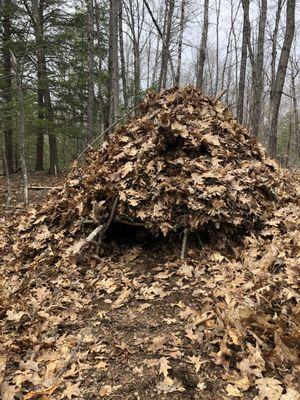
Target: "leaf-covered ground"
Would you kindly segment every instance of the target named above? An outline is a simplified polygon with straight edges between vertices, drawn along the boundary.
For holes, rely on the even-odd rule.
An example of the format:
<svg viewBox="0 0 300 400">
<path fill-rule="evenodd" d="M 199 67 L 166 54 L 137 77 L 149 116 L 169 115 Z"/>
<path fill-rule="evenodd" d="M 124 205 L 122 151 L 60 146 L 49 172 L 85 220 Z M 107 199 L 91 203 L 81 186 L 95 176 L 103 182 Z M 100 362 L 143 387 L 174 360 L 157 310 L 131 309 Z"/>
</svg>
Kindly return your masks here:
<svg viewBox="0 0 300 400">
<path fill-rule="evenodd" d="M 4 400 L 23 399 L 212 399 L 299 400 L 299 333 L 300 197 L 299 174 L 285 171 L 266 156 L 261 146 L 238 125 L 223 105 L 205 97 L 192 88 L 166 91 L 160 95 L 149 94 L 141 108 L 141 113 L 113 136 L 99 152 L 91 153 L 89 163 L 69 177 L 60 193 L 52 194 L 42 207 L 2 219 L 0 247 L 1 276 L 0 285 L 0 392 Z M 99 237 L 95 243 L 85 239 L 98 226 Z M 185 258 L 181 260 L 181 248 L 184 236 L 188 239 Z"/>
<path fill-rule="evenodd" d="M 0 309 L 3 319 L 1 326 L 1 360 L 2 382 L 1 387 L 3 399 L 22 398 L 27 392 L 27 398 L 37 398 L 37 393 L 52 393 L 48 398 L 117 399 L 213 399 L 229 399 L 238 397 L 249 399 L 297 399 L 297 368 L 299 337 L 296 273 L 294 264 L 296 251 L 299 263 L 299 242 L 294 231 L 283 239 L 272 243 L 261 240 L 260 246 L 249 238 L 243 247 L 231 249 L 236 256 L 228 258 L 212 246 L 200 250 L 190 249 L 186 261 L 180 261 L 177 246 L 170 252 L 170 246 L 152 246 L 120 244 L 105 250 L 108 254 L 100 259 L 93 257 L 81 264 L 71 264 L 58 270 L 53 266 L 41 265 L 39 271 L 15 271 L 6 266 L 4 301 Z M 286 256 L 284 264 L 272 261 L 278 251 Z"/>
</svg>

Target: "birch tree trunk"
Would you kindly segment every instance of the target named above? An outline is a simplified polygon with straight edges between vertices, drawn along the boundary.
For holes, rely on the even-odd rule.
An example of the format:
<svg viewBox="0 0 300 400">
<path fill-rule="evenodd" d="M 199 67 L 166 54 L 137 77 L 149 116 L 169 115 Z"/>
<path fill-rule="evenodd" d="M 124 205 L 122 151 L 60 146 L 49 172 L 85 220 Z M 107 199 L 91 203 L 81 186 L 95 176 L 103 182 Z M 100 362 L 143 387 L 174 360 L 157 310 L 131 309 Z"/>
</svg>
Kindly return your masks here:
<svg viewBox="0 0 300 400">
<path fill-rule="evenodd" d="M 295 14 L 296 0 L 287 0 L 286 15 L 286 27 L 283 45 L 282 47 L 278 65 L 273 89 L 270 96 L 271 102 L 271 111 L 270 132 L 268 145 L 270 157 L 276 157 L 277 143 L 278 118 L 283 89 L 286 73 L 291 47 L 293 41 L 295 28 Z"/>
<path fill-rule="evenodd" d="M 197 66 L 197 72 L 196 81 L 197 87 L 201 90 L 203 90 L 204 73 L 205 59 L 206 61 L 207 45 L 208 30 L 209 20 L 209 0 L 205 0 L 204 5 L 204 16 L 203 27 L 201 37 L 201 41 L 198 59 Z"/>
</svg>

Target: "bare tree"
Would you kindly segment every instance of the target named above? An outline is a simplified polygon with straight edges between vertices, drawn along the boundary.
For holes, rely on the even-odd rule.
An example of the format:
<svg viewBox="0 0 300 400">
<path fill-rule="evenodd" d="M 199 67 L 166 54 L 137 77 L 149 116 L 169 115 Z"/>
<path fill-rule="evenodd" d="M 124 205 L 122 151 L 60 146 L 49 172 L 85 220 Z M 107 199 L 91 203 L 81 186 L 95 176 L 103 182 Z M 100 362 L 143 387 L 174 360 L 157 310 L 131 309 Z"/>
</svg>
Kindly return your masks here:
<svg viewBox="0 0 300 400">
<path fill-rule="evenodd" d="M 119 112 L 119 77 L 118 54 L 118 37 L 119 5 L 119 0 L 110 0 L 109 32 L 109 60 L 108 73 L 109 77 L 108 88 L 108 106 L 109 111 L 108 120 L 110 126 L 117 120 Z"/>
<path fill-rule="evenodd" d="M 215 4 L 216 6 L 216 66 L 215 79 L 215 83 L 214 94 L 216 95 L 218 90 L 219 84 L 219 31 L 220 27 L 219 26 L 220 16 L 221 0 L 216 0 Z"/>
<path fill-rule="evenodd" d="M 10 175 L 13 171 L 13 141 L 12 118 L 11 114 L 12 100 L 12 92 L 11 65 L 10 48 L 12 33 L 11 18 L 10 18 L 12 10 L 12 4 L 10 0 L 4 0 L 2 6 L 3 41 L 2 49 L 4 64 L 4 76 L 2 77 L 3 85 L 4 114 L 3 117 L 3 126 L 5 142 L 5 158 L 7 162 L 7 167 Z"/>
<path fill-rule="evenodd" d="M 25 150 L 25 113 L 24 100 L 22 86 L 22 81 L 20 76 L 16 59 L 12 51 L 11 50 L 12 67 L 14 72 L 16 83 L 18 97 L 19 107 L 19 138 L 20 156 L 22 173 L 23 179 L 24 201 L 27 206 L 29 202 L 28 193 L 28 180 L 26 163 Z"/>
<path fill-rule="evenodd" d="M 291 63 L 291 91 L 293 106 L 293 116 L 294 120 L 295 136 L 295 149 L 296 157 L 300 157 L 300 123 L 298 107 L 298 101 L 296 91 L 296 78 L 299 73 L 300 69 L 298 63 L 294 60 L 292 58 Z"/>
<path fill-rule="evenodd" d="M 166 2 L 165 23 L 164 36 L 162 52 L 161 59 L 161 68 L 158 87 L 160 90 L 166 87 L 167 79 L 168 63 L 170 56 L 170 48 L 171 32 L 173 17 L 174 12 L 175 0 L 167 0 Z"/>
<path fill-rule="evenodd" d="M 185 14 L 186 0 L 181 0 L 181 9 L 180 18 L 179 29 L 178 48 L 178 54 L 177 67 L 175 79 L 175 85 L 179 87 L 180 82 L 181 70 L 182 50 L 183 35 L 184 31 L 185 23 Z"/>
<path fill-rule="evenodd" d="M 88 24 L 87 22 L 88 32 L 87 38 L 88 46 L 88 91 L 87 114 L 87 143 L 91 143 L 93 139 L 94 131 L 94 100 L 95 96 L 94 91 L 94 7 L 93 0 L 87 0 L 87 16 Z"/>
<path fill-rule="evenodd" d="M 284 83 L 285 80 L 287 67 L 289 59 L 292 42 L 294 37 L 295 25 L 295 8 L 296 4 L 295 0 L 287 0 L 286 15 L 286 26 L 284 39 L 278 64 L 273 87 L 271 88 L 270 99 L 271 110 L 270 131 L 268 145 L 270 156 L 276 157 L 277 141 L 278 117 Z"/>
<path fill-rule="evenodd" d="M 243 26 L 242 45 L 241 56 L 239 76 L 238 94 L 237 103 L 237 120 L 241 123 L 243 123 L 244 117 L 244 108 L 245 86 L 246 77 L 247 59 L 247 51 L 249 35 L 250 35 L 249 30 L 249 23 L 248 25 L 249 17 L 249 0 L 242 0 L 243 9 L 244 13 Z"/>
<path fill-rule="evenodd" d="M 119 20 L 119 35 L 120 53 L 121 75 L 122 80 L 123 98 L 125 110 L 129 109 L 128 108 L 128 96 L 127 79 L 127 75 L 125 59 L 124 45 L 123 32 L 123 0 L 120 0 L 119 12 L 118 16 Z"/>
<path fill-rule="evenodd" d="M 209 0 L 205 0 L 204 5 L 204 14 L 203 27 L 201 36 L 201 40 L 199 53 L 197 63 L 197 68 L 196 81 L 197 87 L 201 90 L 203 89 L 204 71 L 204 67 L 206 58 L 207 50 L 207 39 L 208 35 L 209 17 Z"/>
<path fill-rule="evenodd" d="M 262 111 L 261 113 L 262 101 L 262 97 L 264 85 L 264 52 L 265 34 L 267 11 L 267 0 L 261 0 L 260 8 L 259 27 L 258 29 L 257 46 L 256 54 L 254 62 L 252 64 L 252 93 L 250 113 L 250 129 L 253 136 L 258 136 L 260 128 Z"/>
<path fill-rule="evenodd" d="M 57 173 L 59 164 L 58 159 L 57 143 L 56 136 L 54 132 L 54 124 L 53 111 L 49 85 L 48 74 L 45 50 L 45 37 L 44 33 L 45 25 L 45 9 L 46 5 L 44 0 L 32 0 L 30 5 L 27 0 L 23 0 L 24 5 L 31 20 L 34 31 L 36 48 L 38 69 L 37 73 L 38 77 L 38 90 L 39 118 L 42 119 L 45 117 L 47 124 L 46 130 L 47 130 L 49 142 L 50 162 L 49 172 L 52 174 Z M 37 140 L 36 170 L 43 170 L 43 131 L 38 133 Z M 45 107 L 45 113 L 43 110 Z"/>
</svg>

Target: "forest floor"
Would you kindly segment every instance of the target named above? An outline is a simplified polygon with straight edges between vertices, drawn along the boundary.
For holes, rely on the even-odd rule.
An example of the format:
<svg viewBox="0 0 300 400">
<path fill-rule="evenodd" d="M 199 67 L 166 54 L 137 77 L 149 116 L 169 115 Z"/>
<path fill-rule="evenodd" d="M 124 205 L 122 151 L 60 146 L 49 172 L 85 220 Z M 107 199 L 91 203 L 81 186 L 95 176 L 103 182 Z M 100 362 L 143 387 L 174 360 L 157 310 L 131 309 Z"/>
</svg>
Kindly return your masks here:
<svg viewBox="0 0 300 400">
<path fill-rule="evenodd" d="M 240 398 L 249 399 L 298 399 L 296 390 L 287 388 L 295 387 L 294 375 L 289 370 L 289 363 L 284 363 L 269 375 L 261 372 L 268 370 L 254 342 L 247 345 L 250 356 L 243 358 L 237 330 L 224 316 L 225 302 L 230 305 L 235 292 L 243 297 L 243 290 L 258 289 L 261 303 L 264 303 L 264 287 L 260 285 L 259 278 L 253 280 L 241 264 L 224 258 L 213 245 L 199 249 L 194 243 L 190 243 L 186 261 L 180 261 L 180 242 L 166 243 L 142 241 L 137 237 L 129 241 L 119 236 L 113 245 L 105 246 L 101 257 L 93 256 L 90 263 L 71 263 L 67 268 L 58 270 L 53 266 L 46 265 L 28 275 L 25 283 L 21 277 L 22 271 L 15 271 L 6 264 L 7 271 L 0 271 L 0 290 L 2 274 L 11 279 L 11 293 L 2 293 L 3 300 L 0 306 L 0 320 L 6 315 L 5 325 L 0 325 L 0 390 L 3 400 L 24 399 L 156 399 L 194 399 L 211 400 Z M 6 240 L 2 228 L 23 215 L 21 178 L 15 175 L 12 179 L 13 205 L 22 208 L 5 209 L 4 189 L 5 182 L 1 180 L 1 220 L 0 241 Z M 29 185 L 60 186 L 65 176 L 50 177 L 45 174 L 31 173 Z M 38 205 L 45 200 L 46 190 L 30 191 L 30 203 Z M 277 290 L 281 274 L 270 277 L 267 291 Z M 257 343 L 265 335 L 269 325 L 266 319 L 263 331 L 256 331 Z M 14 251 L 13 239 L 10 245 L 2 246 L 7 255 Z M 269 354 L 270 365 L 279 365 L 275 355 Z M 257 386 L 251 386 L 249 377 L 252 372 Z M 221 316 L 222 324 L 214 319 L 214 312 Z M 227 270 L 221 267 L 224 261 L 231 267 Z M 253 332 L 260 321 L 254 321 Z M 232 255 L 240 249 L 232 249 Z M 240 374 L 235 370 L 238 364 Z"/>
</svg>

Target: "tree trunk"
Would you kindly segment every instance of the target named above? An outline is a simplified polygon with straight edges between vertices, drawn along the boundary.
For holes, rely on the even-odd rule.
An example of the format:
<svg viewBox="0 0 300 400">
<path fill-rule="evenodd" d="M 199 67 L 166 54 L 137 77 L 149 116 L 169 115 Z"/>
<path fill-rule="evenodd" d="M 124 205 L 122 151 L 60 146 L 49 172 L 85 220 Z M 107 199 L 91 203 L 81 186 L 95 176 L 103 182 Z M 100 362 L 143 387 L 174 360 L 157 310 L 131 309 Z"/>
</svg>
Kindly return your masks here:
<svg viewBox="0 0 300 400">
<path fill-rule="evenodd" d="M 47 124 L 46 130 L 47 130 L 49 142 L 50 162 L 49 173 L 52 174 L 57 173 L 59 167 L 58 164 L 58 160 L 57 143 L 55 134 L 53 131 L 54 128 L 53 113 L 48 78 L 45 51 L 44 24 L 44 12 L 45 4 L 44 0 L 35 1 L 31 0 L 31 8 L 26 0 L 23 0 L 24 5 L 32 22 L 34 30 L 38 65 L 38 92 L 39 114 L 39 118 L 45 117 Z M 37 152 L 36 169 L 42 169 L 43 151 L 43 140 L 42 136 L 43 132 L 39 131 L 37 139 Z M 42 104 L 44 109 L 41 111 Z"/>
<path fill-rule="evenodd" d="M 220 14 L 221 0 L 218 0 L 218 5 L 216 1 L 216 11 L 217 15 L 216 22 L 216 73 L 215 84 L 214 95 L 216 95 L 218 91 L 219 85 L 219 26 Z"/>
<path fill-rule="evenodd" d="M 209 9 L 209 0 L 205 0 L 204 5 L 204 19 L 202 32 L 201 37 L 201 41 L 198 59 L 197 66 L 197 74 L 196 78 L 197 86 L 200 90 L 203 90 L 204 74 L 204 69 L 206 57 L 207 49 L 207 44 L 208 30 L 209 22 L 208 18 L 209 14 L 208 15 Z"/>
<path fill-rule="evenodd" d="M 243 119 L 244 108 L 245 86 L 246 77 L 247 57 L 247 49 L 249 34 L 249 27 L 248 23 L 249 19 L 249 0 L 242 0 L 242 2 L 244 13 L 243 25 L 242 46 L 241 59 L 240 66 L 239 85 L 238 89 L 237 110 L 237 119 L 239 123 L 243 123 L 244 117 Z"/>
<path fill-rule="evenodd" d="M 254 64 L 252 67 L 252 98 L 250 112 L 250 129 L 252 136 L 258 136 L 260 129 L 261 120 L 262 112 L 261 110 L 262 106 L 262 97 L 264 85 L 264 52 L 265 32 L 267 12 L 267 0 L 261 0 L 261 4 L 259 22 L 259 28 L 257 42 L 257 49 Z"/>
<path fill-rule="evenodd" d="M 38 100 L 38 119 L 39 121 L 37 129 L 36 148 L 36 160 L 35 171 L 44 171 L 44 143 L 45 123 L 45 114 L 44 93 L 43 70 L 43 56 L 44 52 L 43 33 L 43 18 L 43 3 L 39 8 L 37 3 L 34 1 L 34 6 L 32 12 L 33 23 L 35 34 L 36 47 L 37 55 L 37 68 L 38 86 L 37 90 Z"/>
<path fill-rule="evenodd" d="M 118 0 L 110 0 L 110 7 L 109 30 L 109 58 L 108 73 L 109 77 L 108 88 L 108 110 L 109 114 L 108 118 L 109 126 L 115 122 L 118 117 L 119 109 L 119 80 L 118 57 L 118 7 L 119 3 Z"/>
<path fill-rule="evenodd" d="M 123 95 L 124 107 L 127 112 L 128 108 L 128 97 L 127 78 L 126 73 L 125 54 L 124 49 L 123 28 L 123 4 L 122 0 L 121 1 L 121 3 L 119 7 L 119 12 L 118 16 L 119 20 L 119 34 L 120 54 L 121 73 L 122 83 Z"/>
<path fill-rule="evenodd" d="M 175 85 L 179 87 L 180 82 L 181 70 L 182 50 L 183 35 L 185 24 L 185 12 L 186 0 L 181 0 L 181 5 L 180 24 L 179 30 L 178 47 L 178 53 L 177 68 L 175 80 Z"/>
<path fill-rule="evenodd" d="M 163 44 L 161 60 L 161 68 L 159 81 L 159 85 L 158 89 L 160 90 L 166 88 L 167 80 L 168 63 L 170 56 L 170 48 L 171 32 L 173 16 L 174 11 L 175 1 L 173 0 L 168 0 L 167 5 L 168 3 L 168 7 L 166 17 L 166 26 Z"/>
<path fill-rule="evenodd" d="M 4 0 L 2 9 L 3 11 L 2 19 L 3 23 L 3 46 L 2 46 L 4 65 L 4 76 L 2 77 L 3 83 L 3 92 L 2 94 L 4 102 L 3 124 L 5 143 L 5 156 L 7 163 L 7 168 L 10 175 L 13 171 L 13 140 L 12 117 L 11 109 L 12 107 L 12 87 L 11 68 L 10 45 L 12 29 L 10 16 L 12 11 L 11 10 L 12 5 L 10 0 Z"/>
<path fill-rule="evenodd" d="M 88 91 L 87 114 L 87 142 L 88 144 L 92 142 L 94 134 L 94 100 L 95 96 L 94 91 L 94 9 L 93 0 L 87 0 L 88 37 Z"/>
<path fill-rule="evenodd" d="M 286 73 L 292 42 L 294 37 L 295 25 L 295 0 L 287 0 L 286 19 L 286 27 L 284 39 L 276 74 L 274 86 L 270 96 L 271 102 L 271 112 L 270 131 L 268 147 L 269 149 L 269 153 L 271 157 L 276 157 L 277 141 L 278 117 L 282 94 Z"/>
<path fill-rule="evenodd" d="M 295 79 L 299 72 L 299 69 L 297 68 L 296 72 L 292 62 L 291 80 L 291 83 L 293 106 L 294 130 L 295 128 L 295 156 L 300 158 L 300 122 L 298 108 L 298 101 L 296 93 L 296 84 Z"/>
<path fill-rule="evenodd" d="M 16 79 L 17 91 L 19 106 L 19 140 L 20 156 L 22 173 L 23 179 L 24 201 L 27 206 L 29 202 L 28 193 L 28 180 L 26 163 L 25 150 L 25 113 L 24 102 L 21 77 L 19 76 L 18 66 L 14 55 L 11 51 L 12 66 Z"/>
</svg>

